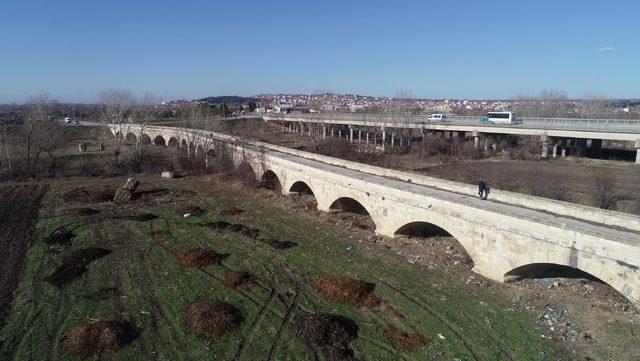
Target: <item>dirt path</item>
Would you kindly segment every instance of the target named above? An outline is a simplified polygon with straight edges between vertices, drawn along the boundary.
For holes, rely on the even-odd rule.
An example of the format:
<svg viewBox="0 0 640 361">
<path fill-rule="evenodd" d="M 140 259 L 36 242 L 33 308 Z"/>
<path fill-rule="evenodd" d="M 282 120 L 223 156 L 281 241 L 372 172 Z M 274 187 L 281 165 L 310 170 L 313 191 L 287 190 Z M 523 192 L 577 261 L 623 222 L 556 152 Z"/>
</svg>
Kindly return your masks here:
<svg viewBox="0 0 640 361">
<path fill-rule="evenodd" d="M 3 257 L 0 257 L 0 326 L 4 323 L 4 319 L 10 307 L 14 289 L 17 287 L 26 253 L 33 240 L 33 221 L 37 214 L 40 202 L 46 190 L 46 185 L 28 185 L 5 186 L 0 187 L 0 247 L 3 251 Z"/>
</svg>

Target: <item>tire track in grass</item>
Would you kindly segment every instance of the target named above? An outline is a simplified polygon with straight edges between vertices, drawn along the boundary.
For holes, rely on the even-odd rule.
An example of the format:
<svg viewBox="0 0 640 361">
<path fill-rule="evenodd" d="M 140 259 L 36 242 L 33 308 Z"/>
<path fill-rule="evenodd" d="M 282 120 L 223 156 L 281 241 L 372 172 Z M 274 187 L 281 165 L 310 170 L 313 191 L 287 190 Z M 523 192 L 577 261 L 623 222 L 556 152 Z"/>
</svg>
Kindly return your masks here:
<svg viewBox="0 0 640 361">
<path fill-rule="evenodd" d="M 462 331 L 454 322 L 447 319 L 447 317 L 430 305 L 418 299 L 417 297 L 410 295 L 398 287 L 374 275 L 367 272 L 372 278 L 390 288 L 414 304 L 433 316 L 441 322 L 462 342 L 465 347 L 471 354 L 475 360 L 481 360 L 480 353 L 474 346 L 472 341 L 464 335 Z"/>
<path fill-rule="evenodd" d="M 240 360 L 243 354 L 245 349 L 245 345 L 251 342 L 254 333 L 257 328 L 258 323 L 263 319 L 267 312 L 268 307 L 274 298 L 276 294 L 276 290 L 272 289 L 270 294 L 267 299 L 263 305 L 260 309 L 258 314 L 252 323 L 249 330 L 248 334 L 244 336 L 239 345 L 238 351 L 236 352 L 235 359 Z"/>
<path fill-rule="evenodd" d="M 278 345 L 281 339 L 285 329 L 290 319 L 292 314 L 298 306 L 298 302 L 299 290 L 296 291 L 294 298 L 285 315 L 279 328 L 275 338 L 270 349 L 267 360 L 271 360 Z"/>
</svg>

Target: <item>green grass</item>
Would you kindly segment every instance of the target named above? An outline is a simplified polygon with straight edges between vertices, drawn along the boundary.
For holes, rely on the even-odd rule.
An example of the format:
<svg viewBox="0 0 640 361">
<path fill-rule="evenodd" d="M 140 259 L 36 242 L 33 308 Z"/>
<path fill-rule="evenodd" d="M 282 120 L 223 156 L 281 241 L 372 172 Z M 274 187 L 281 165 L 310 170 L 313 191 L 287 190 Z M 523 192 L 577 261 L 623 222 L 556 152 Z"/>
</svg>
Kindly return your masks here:
<svg viewBox="0 0 640 361">
<path fill-rule="evenodd" d="M 57 346 L 59 340 L 76 324 L 99 318 L 126 317 L 141 330 L 140 337 L 114 356 L 121 360 L 150 359 L 172 360 L 191 359 L 235 359 L 243 343 L 240 359 L 249 360 L 267 359 L 270 352 L 273 360 L 293 360 L 314 359 L 313 351 L 296 338 L 289 325 L 281 326 L 288 306 L 273 296 L 268 288 L 254 287 L 245 294 L 225 287 L 218 281 L 231 269 L 246 270 L 280 293 L 297 293 L 299 308 L 306 311 L 334 312 L 354 320 L 359 325 L 359 336 L 353 347 L 358 359 L 379 360 L 407 359 L 462 360 L 507 360 L 510 356 L 520 360 L 545 360 L 561 354 L 558 344 L 542 338 L 531 314 L 508 310 L 506 301 L 487 291 L 468 288 L 461 282 L 448 282 L 447 278 L 402 261 L 391 254 L 365 244 L 361 246 L 347 239 L 348 233 L 334 229 L 335 223 L 323 222 L 315 212 L 290 211 L 279 196 L 253 192 L 218 182 L 180 180 L 156 185 L 144 183 L 146 188 L 169 187 L 179 194 L 138 201 L 126 206 L 108 204 L 88 205 L 102 210 L 94 222 L 64 215 L 60 195 L 80 184 L 54 184 L 45 198 L 37 226 L 39 238 L 30 249 L 21 283 L 16 291 L 12 311 L 0 335 L 0 354 L 15 359 L 76 359 Z M 63 253 L 55 254 L 41 239 L 58 227 L 70 224 L 76 226 L 72 249 L 94 246 L 112 249 L 111 254 L 90 264 L 87 273 L 61 289 L 42 281 L 61 261 Z M 242 310 L 245 319 L 240 328 L 215 342 L 207 341 L 186 330 L 183 324 L 183 312 L 196 299 L 223 299 Z M 376 284 L 375 294 L 385 299 L 407 317 L 402 319 L 384 307 L 379 310 L 357 309 L 325 300 L 310 287 L 311 280 L 334 274 L 352 275 Z M 236 233 L 198 226 L 198 222 L 224 219 L 260 229 L 263 235 L 299 244 L 289 250 L 279 250 Z M 210 248 L 229 255 L 222 265 L 208 266 L 206 272 L 179 267 L 171 253 L 193 247 Z M 419 332 L 428 338 L 427 345 L 410 353 L 396 350 L 385 337 L 381 327 L 387 324 L 394 324 L 410 333 Z M 148 222 L 104 218 L 106 214 L 133 214 L 145 211 L 159 215 L 158 219 Z M 179 207 L 193 203 L 207 210 L 205 216 L 184 218 L 175 213 Z M 87 300 L 83 295 L 116 286 L 119 293 L 100 301 Z M 239 216 L 219 217 L 216 212 L 226 206 L 237 206 L 247 211 Z M 100 188 L 105 181 L 81 180 L 90 187 Z M 260 310 L 269 298 L 268 311 L 259 319 Z M 167 235 L 152 237 L 153 230 L 167 230 Z M 194 188 L 198 193 L 179 193 L 179 188 Z"/>
</svg>

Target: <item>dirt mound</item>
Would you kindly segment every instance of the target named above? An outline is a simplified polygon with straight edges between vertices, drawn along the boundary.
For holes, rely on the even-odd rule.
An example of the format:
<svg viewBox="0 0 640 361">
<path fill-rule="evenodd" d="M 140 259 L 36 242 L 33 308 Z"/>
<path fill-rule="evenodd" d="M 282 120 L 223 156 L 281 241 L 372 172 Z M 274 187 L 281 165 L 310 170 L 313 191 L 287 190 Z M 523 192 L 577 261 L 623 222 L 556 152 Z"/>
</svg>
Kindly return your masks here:
<svg viewBox="0 0 640 361">
<path fill-rule="evenodd" d="M 317 314 L 298 313 L 294 318 L 292 324 L 295 335 L 306 344 L 323 355 L 327 359 L 341 359 L 350 358 L 354 355 L 350 343 L 358 337 L 358 327 L 356 323 L 349 319 L 339 315 L 325 313 Z"/>
<path fill-rule="evenodd" d="M 142 222 L 153 220 L 158 218 L 159 217 L 154 214 L 150 213 L 143 213 L 141 214 L 126 216 L 125 219 L 130 220 Z"/>
<path fill-rule="evenodd" d="M 260 236 L 260 231 L 257 229 L 249 227 L 245 225 L 239 224 L 233 224 L 228 227 L 230 231 L 242 234 L 247 237 L 250 238 L 256 239 Z"/>
<path fill-rule="evenodd" d="M 71 329 L 60 342 L 60 346 L 67 351 L 72 354 L 84 357 L 93 357 L 103 355 L 110 355 L 114 354 L 123 347 L 134 340 L 139 337 L 139 331 L 127 321 L 123 320 L 98 320 L 78 325 Z"/>
<path fill-rule="evenodd" d="M 87 271 L 86 267 L 92 262 L 105 256 L 111 253 L 111 250 L 100 248 L 90 247 L 92 248 L 80 249 L 71 253 L 63 258 L 63 263 L 50 275 L 45 279 L 50 283 L 59 287 L 76 279 Z"/>
<path fill-rule="evenodd" d="M 262 242 L 267 244 L 272 247 L 278 249 L 288 249 L 298 245 L 297 244 L 297 243 L 289 241 L 280 241 L 275 239 L 270 238 L 262 240 Z"/>
<path fill-rule="evenodd" d="M 190 216 L 200 216 L 204 214 L 205 212 L 203 209 L 197 206 L 193 205 L 189 205 L 181 208 L 177 211 L 178 216 L 183 216 L 187 214 L 190 214 Z"/>
<path fill-rule="evenodd" d="M 66 193 L 62 197 L 63 201 L 68 202 L 109 202 L 113 200 L 114 195 L 114 191 L 106 189 L 94 191 L 90 191 L 83 188 L 77 188 Z"/>
<path fill-rule="evenodd" d="M 221 210 L 218 214 L 218 215 L 223 216 L 237 215 L 242 213 L 245 211 L 243 210 L 238 208 L 232 207 L 228 207 L 230 208 L 225 208 Z"/>
<path fill-rule="evenodd" d="M 70 231 L 62 229 L 55 231 L 48 236 L 44 241 L 49 245 L 56 245 L 69 246 L 71 243 L 71 239 L 76 235 Z"/>
<path fill-rule="evenodd" d="M 248 286 L 252 283 L 255 278 L 254 276 L 244 271 L 235 270 L 228 273 L 224 278 L 222 282 L 226 286 L 230 288 L 244 287 Z"/>
<path fill-rule="evenodd" d="M 358 279 L 342 276 L 333 276 L 317 280 L 312 283 L 313 288 L 327 299 L 332 301 L 350 305 L 358 308 L 363 307 L 371 308 L 379 305 L 381 301 L 379 297 L 372 294 L 375 285 Z"/>
<path fill-rule="evenodd" d="M 427 340 L 422 334 L 416 333 L 411 335 L 401 330 L 397 327 L 393 325 L 388 325 L 383 328 L 384 333 L 387 338 L 393 345 L 397 349 L 406 351 L 411 352 L 415 349 L 423 346 L 427 344 Z"/>
<path fill-rule="evenodd" d="M 80 216 L 87 216 L 94 215 L 100 213 L 100 211 L 95 209 L 82 207 L 77 207 L 79 208 L 74 208 L 67 211 L 67 214 L 71 215 Z"/>
<path fill-rule="evenodd" d="M 231 331 L 237 329 L 244 319 L 241 311 L 229 303 L 222 301 L 196 301 L 189 306 L 184 315 L 184 323 L 187 329 L 195 333 L 204 338 L 214 341 Z"/>
<path fill-rule="evenodd" d="M 213 250 L 206 250 L 202 248 L 193 248 L 185 251 L 176 253 L 174 257 L 178 263 L 182 266 L 186 268 L 204 268 L 209 265 L 215 264 L 219 264 L 222 259 L 221 255 Z"/>
</svg>

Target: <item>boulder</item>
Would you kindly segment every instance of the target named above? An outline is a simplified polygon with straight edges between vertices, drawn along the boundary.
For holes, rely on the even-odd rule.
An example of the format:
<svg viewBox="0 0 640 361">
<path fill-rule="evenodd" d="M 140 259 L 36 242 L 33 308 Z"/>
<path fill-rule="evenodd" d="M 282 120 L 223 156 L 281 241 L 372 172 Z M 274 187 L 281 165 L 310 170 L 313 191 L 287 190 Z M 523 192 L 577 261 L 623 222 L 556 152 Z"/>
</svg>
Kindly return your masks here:
<svg viewBox="0 0 640 361">
<path fill-rule="evenodd" d="M 164 171 L 161 173 L 161 177 L 164 178 L 168 178 L 173 179 L 171 178 L 176 178 L 176 176 L 175 172 L 171 171 Z"/>
<path fill-rule="evenodd" d="M 120 188 L 117 189 L 113 200 L 115 202 L 127 202 L 133 200 L 135 194 L 135 190 L 136 190 L 139 183 L 135 178 L 129 178 L 125 184 Z"/>
</svg>

